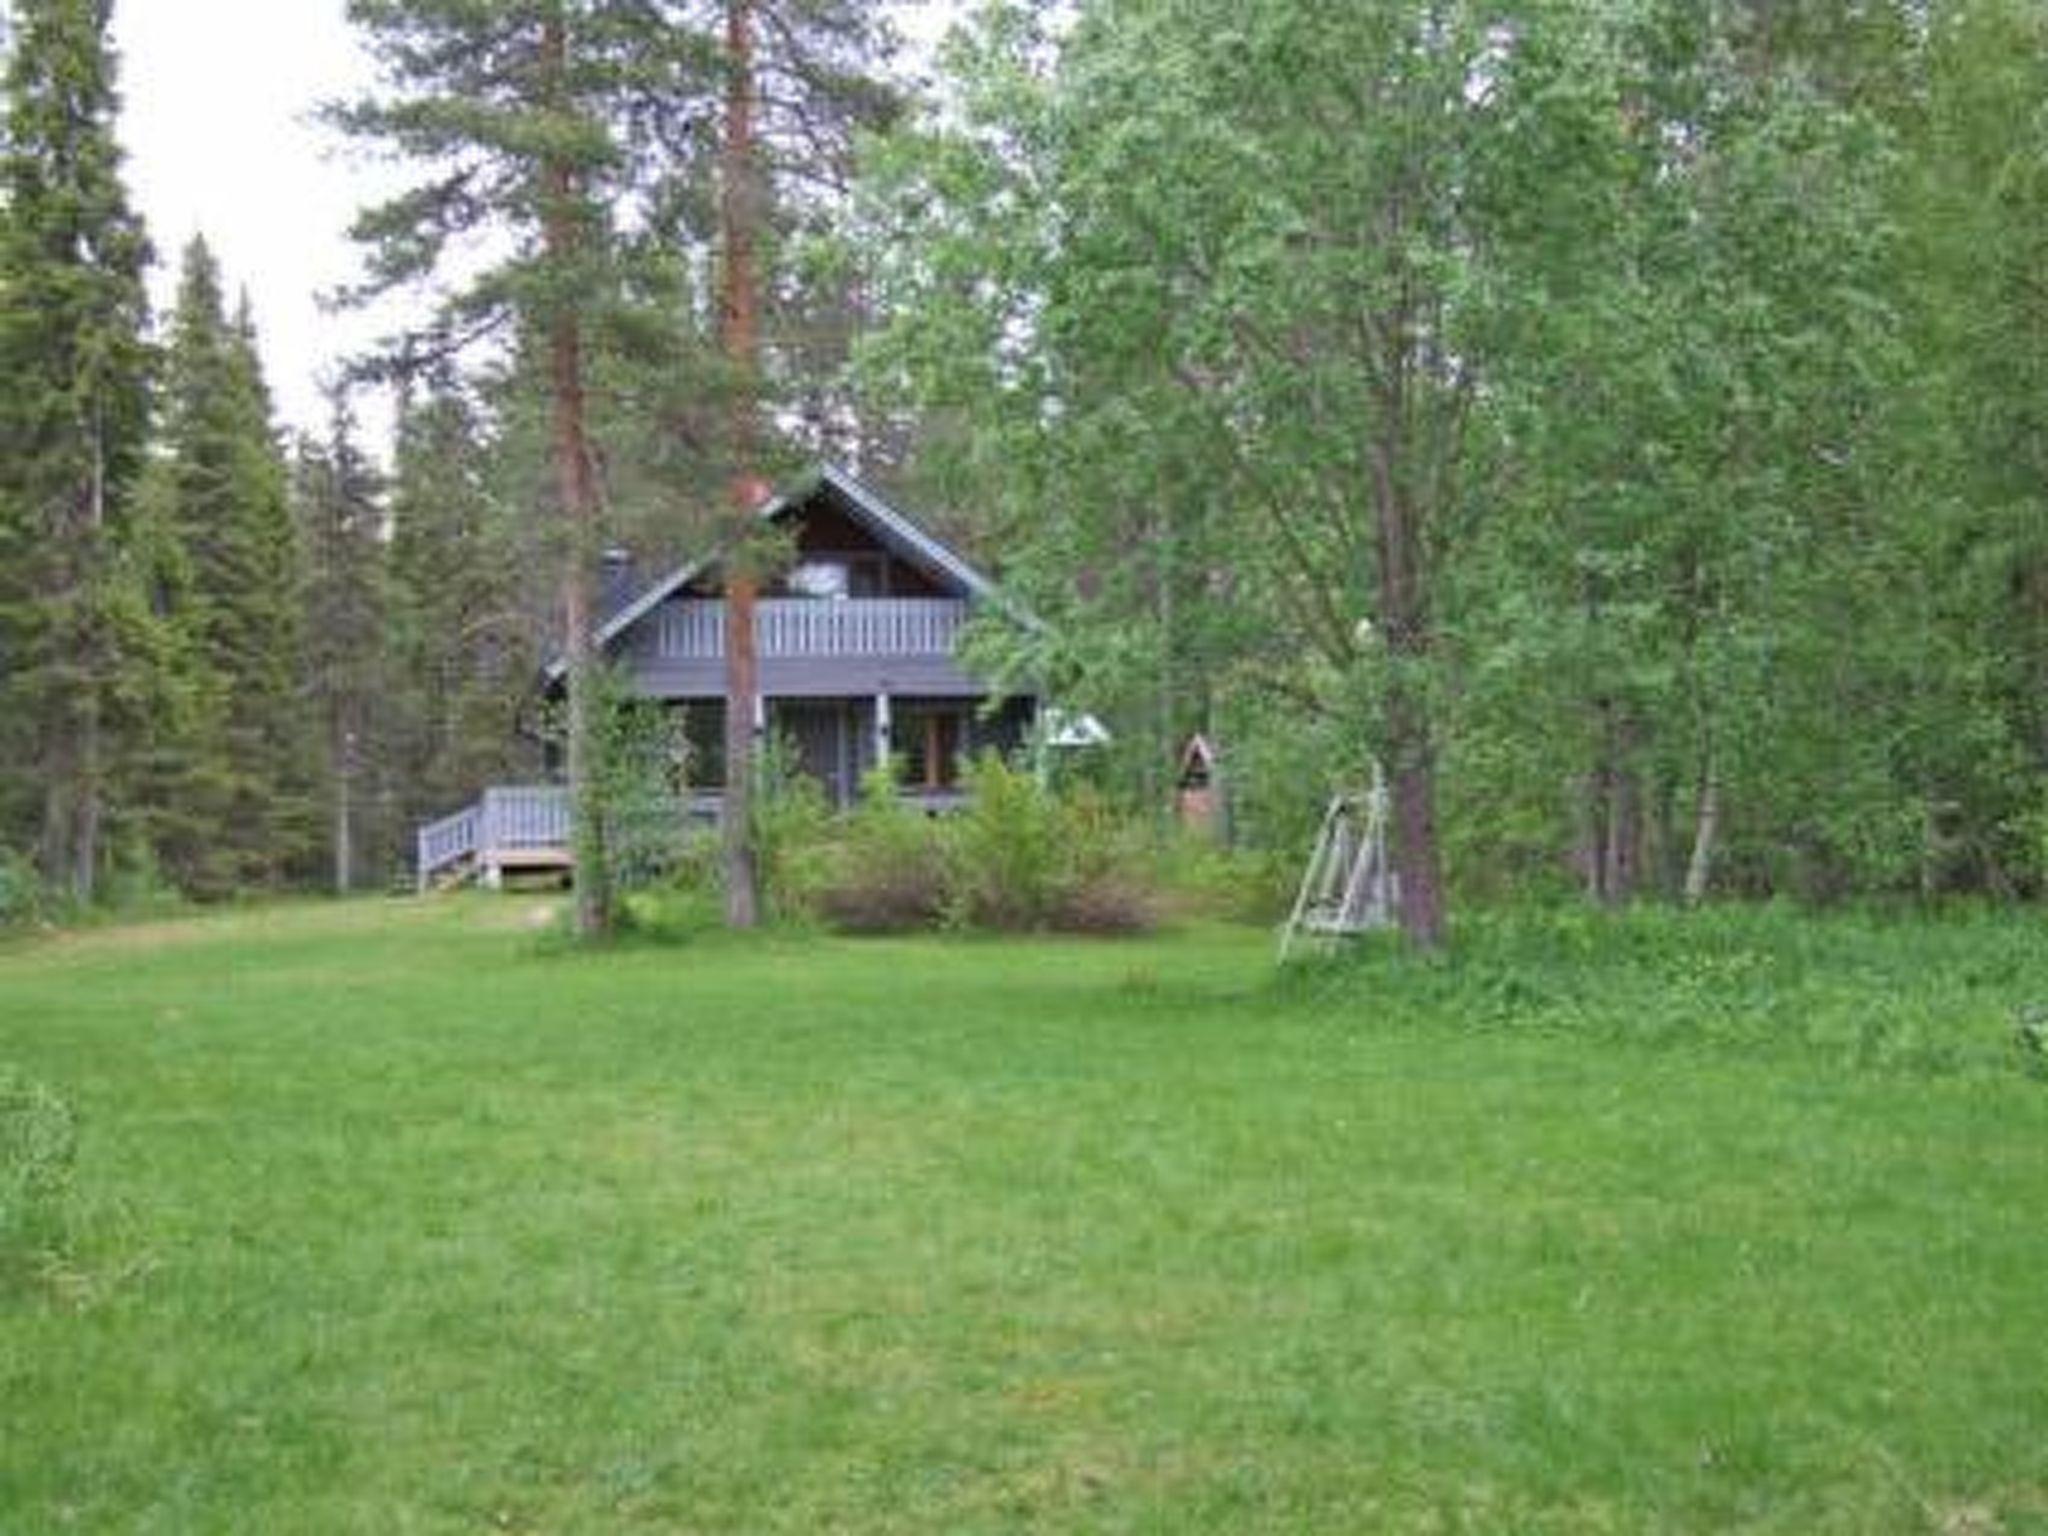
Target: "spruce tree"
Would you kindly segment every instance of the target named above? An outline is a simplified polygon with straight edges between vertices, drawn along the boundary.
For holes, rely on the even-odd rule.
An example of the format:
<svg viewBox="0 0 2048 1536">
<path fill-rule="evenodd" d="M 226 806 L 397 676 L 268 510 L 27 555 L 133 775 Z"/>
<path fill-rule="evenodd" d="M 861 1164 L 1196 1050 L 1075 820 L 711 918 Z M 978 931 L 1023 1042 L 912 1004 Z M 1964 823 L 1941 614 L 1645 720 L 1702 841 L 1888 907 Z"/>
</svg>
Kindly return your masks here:
<svg viewBox="0 0 2048 1536">
<path fill-rule="evenodd" d="M 105 0 L 27 0 L 19 6 L 6 77 L 7 123 L 0 155 L 0 295 L 0 636 L 0 719 L 9 769 L 0 788 L 0 839 L 34 838 L 43 877 L 81 901 L 92 898 L 102 863 L 102 826 L 107 807 L 110 716 L 123 680 L 114 611 L 121 606 L 123 524 L 147 429 L 146 236 L 127 203 L 113 129 L 118 103 Z"/>
<path fill-rule="evenodd" d="M 479 785 L 532 770 L 519 732 L 544 627 L 528 599 L 528 551 L 517 499 L 501 491 L 503 452 L 469 397 L 443 372 L 407 396 L 400 409 L 391 492 L 390 621 L 392 740 L 402 815 L 414 821 L 440 815 L 473 796 Z"/>
<path fill-rule="evenodd" d="M 276 884 L 298 869 L 312 841 L 307 720 L 300 689 L 299 556 L 288 504 L 286 467 L 275 437 L 246 303 L 233 321 L 227 315 L 219 267 L 205 241 L 196 237 L 186 250 L 166 361 L 161 439 L 166 512 L 190 571 L 177 619 L 205 663 L 211 749 L 196 815 L 207 828 L 207 869 L 195 872 L 202 891 L 215 894 L 229 887 Z"/>
<path fill-rule="evenodd" d="M 294 509 L 303 553 L 302 610 L 306 636 L 306 689 L 322 758 L 319 770 L 329 811 L 328 846 L 335 894 L 348 895 L 379 858 L 386 820 L 385 782 L 389 763 L 388 657 L 384 639 L 389 610 L 381 478 L 360 447 L 345 391 L 333 392 L 330 427 L 324 440 L 302 439 L 294 459 Z"/>
</svg>

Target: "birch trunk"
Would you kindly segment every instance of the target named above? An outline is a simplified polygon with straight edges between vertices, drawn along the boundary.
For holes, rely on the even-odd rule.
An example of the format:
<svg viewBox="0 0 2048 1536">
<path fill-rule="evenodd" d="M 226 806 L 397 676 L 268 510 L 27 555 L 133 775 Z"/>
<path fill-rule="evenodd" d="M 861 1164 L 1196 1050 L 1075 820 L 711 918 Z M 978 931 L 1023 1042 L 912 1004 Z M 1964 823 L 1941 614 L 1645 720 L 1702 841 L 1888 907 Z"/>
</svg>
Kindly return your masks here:
<svg viewBox="0 0 2048 1536">
<path fill-rule="evenodd" d="M 1445 911 L 1440 850 L 1435 817 L 1434 741 L 1426 697 L 1418 690 L 1416 673 L 1429 659 L 1430 637 L 1424 592 L 1418 509 L 1408 500 L 1394 474 L 1393 441 L 1399 436 L 1400 400 L 1394 400 L 1374 453 L 1373 470 L 1380 613 L 1390 665 L 1384 696 L 1386 743 L 1394 839 L 1393 862 L 1399 886 L 1399 923 L 1405 938 L 1417 949 L 1433 952 L 1445 941 Z"/>
<path fill-rule="evenodd" d="M 1698 795 L 1693 843 L 1683 887 L 1683 898 L 1688 906 L 1698 906 L 1704 901 L 1710 888 L 1713 860 L 1717 851 L 1721 814 L 1721 792 L 1715 764 L 1710 754 L 1703 768 Z"/>
</svg>

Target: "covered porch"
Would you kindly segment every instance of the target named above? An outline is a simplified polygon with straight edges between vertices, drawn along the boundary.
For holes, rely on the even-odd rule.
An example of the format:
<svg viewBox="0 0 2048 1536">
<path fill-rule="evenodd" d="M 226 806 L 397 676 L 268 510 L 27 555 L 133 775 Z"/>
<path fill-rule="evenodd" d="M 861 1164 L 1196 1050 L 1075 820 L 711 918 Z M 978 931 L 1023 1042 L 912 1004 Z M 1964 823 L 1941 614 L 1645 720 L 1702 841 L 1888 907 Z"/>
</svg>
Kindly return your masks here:
<svg viewBox="0 0 2048 1536">
<path fill-rule="evenodd" d="M 928 814 L 946 814 L 962 805 L 965 764 L 984 749 L 1012 755 L 1028 742 L 1035 713 L 1031 700 L 1012 700 L 986 714 L 977 698 L 877 696 L 767 699 L 756 735 L 785 755 L 784 762 L 820 785 L 831 805 L 843 809 L 857 800 L 863 777 L 887 757 L 896 759 L 902 799 Z M 494 888 L 511 875 L 569 871 L 574 864 L 568 791 L 562 784 L 487 787 L 476 802 L 417 829 L 415 879 L 420 892 L 471 880 Z M 678 750 L 669 802 L 674 817 L 714 825 L 722 812 L 725 771 L 723 700 L 703 698 L 647 702 L 672 713 Z"/>
</svg>

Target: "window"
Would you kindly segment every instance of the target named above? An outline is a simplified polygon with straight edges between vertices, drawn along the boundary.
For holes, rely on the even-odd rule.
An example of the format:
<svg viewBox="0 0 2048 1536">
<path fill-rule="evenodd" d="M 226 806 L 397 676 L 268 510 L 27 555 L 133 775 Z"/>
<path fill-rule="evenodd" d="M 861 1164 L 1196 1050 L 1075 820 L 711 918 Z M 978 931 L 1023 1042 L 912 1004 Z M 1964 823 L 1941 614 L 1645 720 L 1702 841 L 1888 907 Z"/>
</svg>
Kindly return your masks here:
<svg viewBox="0 0 2048 1536">
<path fill-rule="evenodd" d="M 790 570 L 784 585 L 789 595 L 830 600 L 885 597 L 887 588 L 886 558 L 880 554 L 862 553 L 832 553 L 801 561 Z"/>
<path fill-rule="evenodd" d="M 850 595 L 849 568 L 845 562 L 817 560 L 800 563 L 790 571 L 787 582 L 788 590 L 797 596 L 827 599 L 844 599 Z"/>
<path fill-rule="evenodd" d="M 913 791 L 938 791 L 958 787 L 961 760 L 968 738 L 966 715 L 958 706 L 912 706 L 899 709 L 892 724 L 892 746 L 904 762 L 903 787 Z"/>
</svg>

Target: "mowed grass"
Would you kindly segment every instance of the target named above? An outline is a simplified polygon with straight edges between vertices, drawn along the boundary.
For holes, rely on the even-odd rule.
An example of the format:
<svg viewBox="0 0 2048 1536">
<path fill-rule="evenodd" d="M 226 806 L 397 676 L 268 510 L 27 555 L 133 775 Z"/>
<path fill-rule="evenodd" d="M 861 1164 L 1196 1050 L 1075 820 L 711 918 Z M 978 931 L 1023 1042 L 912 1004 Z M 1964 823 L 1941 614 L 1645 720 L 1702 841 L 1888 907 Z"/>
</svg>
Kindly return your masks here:
<svg viewBox="0 0 2048 1536">
<path fill-rule="evenodd" d="M 275 909 L 0 950 L 0 1054 L 63 1092 L 83 1122 L 70 1258 L 39 1287 L 0 1299 L 0 1532 L 1940 1531 L 2048 1530 L 2048 1091 L 2012 1052 L 2011 1010 L 2048 998 L 2048 946 L 2035 918 L 1892 926 L 1774 917 L 1618 926 L 1538 920 L 1474 931 L 1467 959 L 1433 968 L 1381 956 L 1276 982 L 1265 933 L 1209 928 L 1134 943 L 760 939 L 573 955 L 534 937 L 526 902 L 474 900 Z"/>
</svg>

